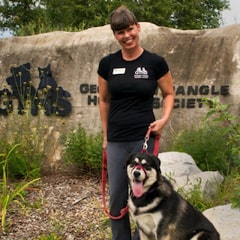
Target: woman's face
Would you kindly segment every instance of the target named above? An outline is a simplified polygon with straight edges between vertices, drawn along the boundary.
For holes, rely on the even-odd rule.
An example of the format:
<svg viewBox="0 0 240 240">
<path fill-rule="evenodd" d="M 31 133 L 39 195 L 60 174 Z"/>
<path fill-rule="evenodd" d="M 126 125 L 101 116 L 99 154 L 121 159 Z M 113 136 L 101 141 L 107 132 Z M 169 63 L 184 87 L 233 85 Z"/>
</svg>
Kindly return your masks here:
<svg viewBox="0 0 240 240">
<path fill-rule="evenodd" d="M 128 28 L 120 30 L 115 31 L 114 34 L 115 39 L 116 39 L 124 50 L 129 50 L 134 49 L 137 45 L 138 47 L 139 42 L 139 38 L 140 26 L 139 24 L 133 24 L 135 25 L 130 25 Z"/>
</svg>

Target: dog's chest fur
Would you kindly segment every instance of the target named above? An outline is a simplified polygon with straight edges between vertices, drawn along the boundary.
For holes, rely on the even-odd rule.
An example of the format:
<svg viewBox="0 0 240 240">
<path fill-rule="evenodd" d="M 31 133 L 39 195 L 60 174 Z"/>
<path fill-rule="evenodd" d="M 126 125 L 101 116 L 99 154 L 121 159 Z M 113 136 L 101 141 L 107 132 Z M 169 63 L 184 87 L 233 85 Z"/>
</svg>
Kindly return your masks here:
<svg viewBox="0 0 240 240">
<path fill-rule="evenodd" d="M 135 216 L 135 220 L 138 227 L 145 235 L 153 237 L 153 239 L 157 239 L 157 235 L 156 235 L 159 222 L 161 222 L 162 216 L 160 212 L 155 212 L 157 213 L 149 214 L 142 214 Z"/>
<path fill-rule="evenodd" d="M 151 210 L 156 208 L 159 204 L 161 200 L 160 198 L 155 199 L 154 201 L 149 204 L 145 206 L 140 207 L 136 207 L 131 197 L 130 197 L 128 202 L 131 215 L 139 230 L 143 232 L 146 236 L 150 236 L 146 239 L 154 239 L 152 240 L 158 239 L 157 236 L 158 227 L 162 220 L 163 216 L 160 210 L 155 211 L 151 213 Z M 142 240 L 143 236 L 141 239 Z"/>
</svg>

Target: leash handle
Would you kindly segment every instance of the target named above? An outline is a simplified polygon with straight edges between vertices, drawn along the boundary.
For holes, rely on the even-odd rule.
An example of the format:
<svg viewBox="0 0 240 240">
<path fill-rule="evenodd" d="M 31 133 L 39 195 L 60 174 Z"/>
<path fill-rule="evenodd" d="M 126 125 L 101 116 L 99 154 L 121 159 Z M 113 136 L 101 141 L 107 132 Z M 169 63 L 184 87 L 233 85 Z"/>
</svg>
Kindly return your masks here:
<svg viewBox="0 0 240 240">
<path fill-rule="evenodd" d="M 153 128 L 149 127 L 144 139 L 143 147 L 141 151 L 141 153 L 148 153 L 148 144 L 147 144 L 150 137 L 150 136 L 152 129 Z M 159 146 L 159 142 L 161 135 L 156 135 L 155 138 L 154 146 L 153 151 L 153 155 L 157 156 L 158 154 Z"/>
</svg>

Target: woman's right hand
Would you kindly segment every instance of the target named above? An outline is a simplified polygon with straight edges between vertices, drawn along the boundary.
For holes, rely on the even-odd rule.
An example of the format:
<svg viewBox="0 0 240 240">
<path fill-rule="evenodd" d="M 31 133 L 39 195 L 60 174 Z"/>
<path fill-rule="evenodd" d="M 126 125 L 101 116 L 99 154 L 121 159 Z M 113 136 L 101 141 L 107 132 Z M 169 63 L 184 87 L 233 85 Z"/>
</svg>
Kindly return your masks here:
<svg viewBox="0 0 240 240">
<path fill-rule="evenodd" d="M 102 145 L 103 149 L 106 149 L 107 145 L 107 138 L 105 136 L 103 139 L 103 144 Z"/>
</svg>

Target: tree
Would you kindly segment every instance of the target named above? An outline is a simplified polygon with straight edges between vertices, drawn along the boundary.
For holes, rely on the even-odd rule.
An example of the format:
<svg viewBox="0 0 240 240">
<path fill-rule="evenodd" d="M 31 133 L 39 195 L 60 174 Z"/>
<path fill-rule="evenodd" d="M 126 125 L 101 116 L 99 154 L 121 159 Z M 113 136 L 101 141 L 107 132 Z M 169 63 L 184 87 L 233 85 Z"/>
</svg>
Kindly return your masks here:
<svg viewBox="0 0 240 240">
<path fill-rule="evenodd" d="M 103 25 L 107 24 L 109 15 L 111 11 L 121 5 L 125 5 L 131 9 L 136 15 L 139 21 L 151 22 L 156 24 L 156 25 L 182 29 L 195 29 L 214 28 L 219 27 L 222 20 L 222 11 L 229 8 L 229 0 L 162 0 L 158 1 L 154 0 L 127 0 L 123 1 L 119 0 L 45 0 L 2 0 L 0 4 L 0 30 L 4 31 L 7 28 L 17 35 L 24 35 L 60 30 L 75 31 Z"/>
<path fill-rule="evenodd" d="M 40 1 L 36 0 L 2 0 L 0 6 L 0 29 L 3 31 L 10 29 L 12 33 L 17 33 L 18 31 L 21 27 L 25 27 L 30 25 L 33 24 L 38 25 L 39 21 L 43 21 L 43 17 L 45 12 L 40 6 Z M 35 33 L 39 31 L 39 29 L 35 29 Z"/>
</svg>

